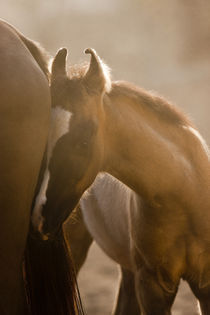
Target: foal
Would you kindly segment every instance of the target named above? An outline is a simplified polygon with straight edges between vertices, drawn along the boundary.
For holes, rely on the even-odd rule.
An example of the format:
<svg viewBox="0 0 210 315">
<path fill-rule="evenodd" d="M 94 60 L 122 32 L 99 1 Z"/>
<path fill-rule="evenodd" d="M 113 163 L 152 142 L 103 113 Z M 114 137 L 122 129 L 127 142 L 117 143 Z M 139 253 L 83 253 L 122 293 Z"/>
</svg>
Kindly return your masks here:
<svg viewBox="0 0 210 315">
<path fill-rule="evenodd" d="M 87 49 L 86 53 L 91 54 L 91 61 L 88 69 L 83 67 L 75 73 L 74 68 L 68 77 L 65 68 L 67 50 L 61 49 L 53 61 L 51 89 L 52 97 L 52 128 L 49 139 L 48 152 L 48 162 L 45 179 L 36 202 L 32 220 L 35 228 L 47 239 L 56 233 L 78 202 L 83 193 L 93 182 L 97 174 L 102 171 L 109 173 L 127 185 L 136 193 L 135 198 L 136 207 L 129 212 L 131 262 L 135 273 L 135 289 L 142 314 L 169 314 L 181 278 L 186 280 L 199 300 L 202 314 L 210 314 L 210 201 L 209 190 L 210 184 L 209 151 L 205 142 L 198 132 L 183 114 L 162 98 L 147 92 L 129 83 L 119 81 L 111 83 L 107 68 L 93 49 Z"/>
</svg>

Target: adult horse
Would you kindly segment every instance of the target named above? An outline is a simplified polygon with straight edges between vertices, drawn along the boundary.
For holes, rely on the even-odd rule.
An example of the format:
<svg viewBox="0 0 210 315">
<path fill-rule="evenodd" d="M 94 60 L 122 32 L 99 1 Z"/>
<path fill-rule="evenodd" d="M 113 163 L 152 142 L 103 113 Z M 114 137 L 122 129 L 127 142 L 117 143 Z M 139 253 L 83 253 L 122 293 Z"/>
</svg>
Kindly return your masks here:
<svg viewBox="0 0 210 315">
<path fill-rule="evenodd" d="M 32 218 L 34 227 L 41 233 L 43 239 L 53 238 L 86 189 L 92 184 L 97 174 L 102 171 L 108 172 L 131 188 L 136 194 L 134 211 L 129 211 L 130 247 L 135 283 L 135 291 L 142 314 L 169 314 L 175 297 L 180 279 L 185 279 L 200 302 L 202 314 L 210 314 L 210 234 L 209 230 L 210 216 L 210 199 L 209 192 L 210 184 L 209 151 L 207 145 L 195 127 L 180 111 L 160 97 L 149 93 L 131 84 L 124 82 L 115 82 L 111 83 L 107 69 L 94 50 L 87 48 L 86 53 L 92 54 L 89 68 L 82 67 L 77 71 L 73 68 L 68 77 L 66 71 L 66 49 L 61 49 L 53 61 L 51 88 L 54 124 L 48 144 L 48 161 L 44 179 L 37 199 Z"/>
<path fill-rule="evenodd" d="M 30 219 L 30 210 L 37 180 L 45 148 L 49 126 L 50 96 L 48 81 L 46 77 L 48 72 L 46 60 L 42 51 L 36 44 L 26 38 L 11 26 L 4 21 L 0 19 L 0 126 L 1 130 L 0 135 L 0 255 L 0 313 L 3 315 L 18 315 L 28 314 L 25 296 L 22 273 L 22 263 Z"/>
<path fill-rule="evenodd" d="M 0 229 L 0 314 L 5 315 L 21 315 L 29 313 L 35 315 L 47 314 L 66 315 L 80 314 L 80 301 L 78 301 L 75 279 L 70 259 L 67 254 L 67 249 L 62 234 L 51 242 L 43 242 L 30 230 L 26 245 L 26 240 L 29 228 L 30 217 L 35 191 L 39 189 L 39 184 L 42 180 L 42 176 L 45 162 L 44 154 L 49 130 L 51 100 L 48 79 L 48 61 L 47 54 L 34 42 L 26 38 L 5 21 L 0 20 L 0 35 L 1 39 L 0 46 L 0 124 L 1 128 L 0 139 Z"/>
</svg>

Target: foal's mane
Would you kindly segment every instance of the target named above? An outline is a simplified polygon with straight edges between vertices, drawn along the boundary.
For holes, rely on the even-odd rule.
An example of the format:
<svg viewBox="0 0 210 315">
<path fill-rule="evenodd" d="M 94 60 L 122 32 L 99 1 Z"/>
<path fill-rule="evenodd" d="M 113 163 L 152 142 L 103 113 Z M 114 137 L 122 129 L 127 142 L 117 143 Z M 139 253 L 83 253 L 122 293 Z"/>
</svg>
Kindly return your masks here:
<svg viewBox="0 0 210 315">
<path fill-rule="evenodd" d="M 160 119 L 173 124 L 182 126 L 186 125 L 188 126 L 192 126 L 192 124 L 187 117 L 181 110 L 153 91 L 147 91 L 131 83 L 124 81 L 113 81 L 112 84 L 112 88 L 108 95 L 108 96 L 113 97 L 123 96 L 134 100 L 138 105 L 143 107 L 156 113 Z M 71 65 L 68 70 L 68 75 L 71 80 L 82 80 L 87 72 L 89 65 L 88 61 L 83 63 Z"/>
<path fill-rule="evenodd" d="M 155 92 L 149 92 L 128 82 L 122 81 L 117 81 L 112 83 L 112 89 L 109 97 L 116 97 L 120 95 L 128 98 L 132 98 L 138 106 L 142 106 L 149 110 L 150 110 L 156 113 L 160 119 L 173 124 L 178 125 L 192 125 L 184 113 L 172 104 L 164 99 L 164 98 L 160 96 Z"/>
</svg>

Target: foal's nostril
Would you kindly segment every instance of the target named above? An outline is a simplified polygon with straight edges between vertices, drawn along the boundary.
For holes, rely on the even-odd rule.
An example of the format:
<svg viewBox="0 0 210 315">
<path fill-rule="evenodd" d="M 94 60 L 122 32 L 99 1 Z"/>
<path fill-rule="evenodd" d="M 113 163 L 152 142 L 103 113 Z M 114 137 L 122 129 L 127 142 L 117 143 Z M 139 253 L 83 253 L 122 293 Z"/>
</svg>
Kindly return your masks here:
<svg viewBox="0 0 210 315">
<path fill-rule="evenodd" d="M 53 224 L 53 222 L 46 219 L 45 219 L 43 224 L 41 234 L 42 240 L 46 241 L 47 240 L 51 240 L 59 238 L 60 232 L 61 234 L 62 226 L 62 225 L 57 223 L 56 221 L 56 224 Z"/>
<path fill-rule="evenodd" d="M 50 234 L 48 233 L 46 234 L 41 234 L 41 237 L 43 241 L 46 241 L 50 239 Z"/>
<path fill-rule="evenodd" d="M 34 229 L 33 225 L 32 228 L 30 232 L 30 236 L 34 239 L 42 241 L 45 241 L 49 239 L 50 237 L 49 233 L 43 233 L 43 231 L 40 231 L 36 229 Z"/>
</svg>

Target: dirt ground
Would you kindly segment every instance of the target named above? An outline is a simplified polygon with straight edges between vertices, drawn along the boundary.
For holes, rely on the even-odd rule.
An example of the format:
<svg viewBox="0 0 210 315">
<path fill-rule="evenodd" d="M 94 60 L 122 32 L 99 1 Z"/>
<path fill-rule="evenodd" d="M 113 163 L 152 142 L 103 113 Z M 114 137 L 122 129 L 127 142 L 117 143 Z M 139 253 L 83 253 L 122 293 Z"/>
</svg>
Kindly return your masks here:
<svg viewBox="0 0 210 315">
<path fill-rule="evenodd" d="M 82 299 L 87 315 L 111 315 L 114 304 L 118 286 L 118 269 L 117 264 L 107 257 L 97 245 L 94 241 L 91 247 L 86 261 L 80 272 L 79 277 L 79 286 Z M 180 286 L 176 299 L 173 306 L 172 313 L 174 315 L 194 315 L 198 314 L 198 312 L 196 300 L 192 294 L 187 284 L 183 281 Z"/>
</svg>

